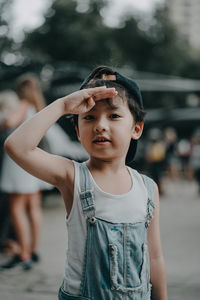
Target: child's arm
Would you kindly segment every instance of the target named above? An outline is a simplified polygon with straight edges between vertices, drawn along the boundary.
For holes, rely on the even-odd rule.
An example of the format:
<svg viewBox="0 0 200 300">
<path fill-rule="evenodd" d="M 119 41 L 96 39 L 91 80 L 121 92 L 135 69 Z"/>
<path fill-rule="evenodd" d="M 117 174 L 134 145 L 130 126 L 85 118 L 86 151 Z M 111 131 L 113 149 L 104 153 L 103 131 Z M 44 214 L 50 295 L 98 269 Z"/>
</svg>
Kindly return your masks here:
<svg viewBox="0 0 200 300">
<path fill-rule="evenodd" d="M 154 218 L 151 222 L 148 232 L 148 241 L 150 260 L 150 280 L 152 284 L 152 300 L 167 300 L 167 288 L 166 277 L 165 264 L 162 249 L 160 237 L 159 211 L 159 195 L 157 185 L 155 188 L 155 199 L 156 207 L 154 211 Z"/>
<path fill-rule="evenodd" d="M 71 161 L 62 157 L 50 154 L 37 147 L 40 141 L 48 129 L 53 124 L 64 114 L 70 113 L 77 114 L 88 111 L 95 105 L 95 101 L 106 98 L 112 97 L 117 94 L 114 88 L 98 87 L 97 88 L 87 89 L 78 91 L 55 101 L 36 114 L 30 119 L 17 128 L 7 139 L 5 143 L 5 150 L 13 160 L 29 173 L 56 186 L 59 188 L 64 182 L 67 183 L 67 179 L 73 175 L 74 169 Z"/>
</svg>

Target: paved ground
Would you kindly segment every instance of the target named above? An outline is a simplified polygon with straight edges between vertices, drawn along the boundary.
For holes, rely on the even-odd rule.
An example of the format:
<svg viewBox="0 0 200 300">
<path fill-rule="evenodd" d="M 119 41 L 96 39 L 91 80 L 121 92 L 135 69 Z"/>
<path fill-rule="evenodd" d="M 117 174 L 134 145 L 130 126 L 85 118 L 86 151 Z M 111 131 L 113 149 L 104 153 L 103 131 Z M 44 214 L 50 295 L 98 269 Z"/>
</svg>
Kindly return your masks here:
<svg viewBox="0 0 200 300">
<path fill-rule="evenodd" d="M 178 181 L 173 183 L 166 180 L 165 185 L 165 196 L 161 196 L 161 234 L 167 270 L 169 300 L 200 300 L 200 239 L 199 235 L 200 225 L 200 220 L 199 216 L 200 208 L 200 198 L 197 194 L 197 185 L 193 182 Z M 35 266 L 33 270 L 29 272 L 24 272 L 20 270 L 5 271 L 0 273 L 0 300 L 56 300 L 58 288 L 62 280 L 62 276 L 65 253 L 66 236 L 65 227 L 65 219 L 63 203 L 59 196 L 49 196 L 44 206 L 44 223 L 40 251 L 42 258 L 40 265 Z M 6 257 L 0 254 L 0 262 L 4 261 Z"/>
</svg>

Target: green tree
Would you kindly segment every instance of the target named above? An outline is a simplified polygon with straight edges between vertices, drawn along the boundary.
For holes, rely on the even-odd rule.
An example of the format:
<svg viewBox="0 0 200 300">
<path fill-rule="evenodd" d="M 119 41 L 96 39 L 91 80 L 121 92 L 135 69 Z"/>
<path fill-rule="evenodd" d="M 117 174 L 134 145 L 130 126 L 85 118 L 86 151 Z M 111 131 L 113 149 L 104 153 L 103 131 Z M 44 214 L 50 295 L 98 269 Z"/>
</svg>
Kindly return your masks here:
<svg viewBox="0 0 200 300">
<path fill-rule="evenodd" d="M 174 74 L 178 75 L 190 58 L 187 44 L 181 39 L 173 25 L 169 20 L 167 8 L 165 7 L 159 8 L 155 11 L 154 17 L 150 24 L 143 29 L 140 25 L 143 21 L 142 19 L 135 19 L 133 16 L 129 16 L 125 21 L 123 28 L 115 29 L 114 32 L 113 37 L 117 46 L 120 50 L 122 62 L 130 65 L 141 71 L 146 71 L 164 74 Z"/>
<path fill-rule="evenodd" d="M 88 7 L 81 11 L 79 8 L 81 0 L 55 0 L 45 16 L 45 21 L 43 25 L 27 35 L 23 45 L 29 57 L 38 57 L 44 62 L 56 62 L 60 61 L 73 62 L 90 65 L 105 64 L 120 66 L 127 65 L 137 70 L 168 74 L 180 75 L 181 71 L 190 60 L 189 50 L 188 46 L 179 36 L 175 28 L 169 20 L 167 8 L 164 6 L 156 10 L 152 23 L 144 29 L 139 25 L 143 22 L 142 18 L 136 18 L 131 15 L 122 17 L 124 21 L 120 28 L 110 28 L 103 23 L 102 10 L 108 4 L 108 0 L 88 0 Z"/>
<path fill-rule="evenodd" d="M 13 42 L 13 41 L 9 36 L 9 21 L 8 23 L 9 17 L 8 13 L 10 9 L 10 7 L 13 1 L 11 0 L 1 0 L 0 3 L 0 60 L 1 62 L 6 51 L 10 49 Z"/>
<path fill-rule="evenodd" d="M 190 59 L 190 51 L 188 43 L 181 37 L 175 27 L 171 22 L 168 13 L 167 7 L 163 6 L 162 8 L 158 8 L 155 12 L 154 19 L 155 23 L 149 28 L 148 35 L 151 40 L 152 46 L 148 64 L 147 69 L 148 69 L 154 72 L 162 73 L 166 74 L 179 75 L 183 67 L 187 64 Z"/>
<path fill-rule="evenodd" d="M 32 32 L 33 33 L 28 34 L 24 42 L 24 46 L 32 52 L 32 56 L 36 54 L 42 58 L 42 60 L 50 62 L 53 61 L 66 61 L 91 64 L 105 62 L 105 57 L 106 59 L 107 63 L 112 56 L 112 50 L 110 38 L 110 29 L 104 25 L 100 12 L 101 8 L 105 5 L 104 1 L 90 1 L 86 12 L 81 12 L 77 10 L 77 2 L 72 0 L 64 1 L 66 0 L 58 0 L 53 2 L 52 6 L 48 11 L 45 17 L 45 21 L 43 25 Z"/>
</svg>

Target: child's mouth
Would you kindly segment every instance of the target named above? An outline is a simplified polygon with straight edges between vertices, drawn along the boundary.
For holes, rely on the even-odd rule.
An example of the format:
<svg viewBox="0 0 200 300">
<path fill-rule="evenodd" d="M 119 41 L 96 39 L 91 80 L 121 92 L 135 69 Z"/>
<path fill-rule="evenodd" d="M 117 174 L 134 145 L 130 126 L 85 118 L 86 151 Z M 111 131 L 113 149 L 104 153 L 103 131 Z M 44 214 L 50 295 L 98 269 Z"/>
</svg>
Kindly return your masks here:
<svg viewBox="0 0 200 300">
<path fill-rule="evenodd" d="M 106 138 L 102 137 L 103 138 L 95 138 L 97 139 L 93 140 L 93 143 L 100 145 L 105 145 L 105 144 L 110 142 L 110 140 Z"/>
</svg>

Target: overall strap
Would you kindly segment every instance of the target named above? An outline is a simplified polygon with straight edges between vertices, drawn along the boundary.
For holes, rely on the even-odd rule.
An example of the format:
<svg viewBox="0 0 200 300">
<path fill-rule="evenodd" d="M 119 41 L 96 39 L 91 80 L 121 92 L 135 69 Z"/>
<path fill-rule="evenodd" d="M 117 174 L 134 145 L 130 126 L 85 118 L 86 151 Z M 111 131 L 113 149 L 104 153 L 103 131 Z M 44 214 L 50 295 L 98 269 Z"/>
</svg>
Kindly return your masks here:
<svg viewBox="0 0 200 300">
<path fill-rule="evenodd" d="M 80 190 L 81 188 L 80 195 L 80 199 L 84 216 L 88 218 L 94 217 L 95 215 L 94 195 L 92 188 L 89 171 L 85 164 L 83 162 L 80 166 L 79 171 L 80 169 Z"/>
<path fill-rule="evenodd" d="M 148 195 L 147 208 L 146 222 L 145 224 L 147 229 L 149 227 L 151 219 L 153 219 L 153 211 L 156 206 L 154 199 L 155 187 L 154 181 L 152 179 L 145 175 L 142 175 L 142 177 L 144 181 L 145 185 L 147 189 Z"/>
</svg>

